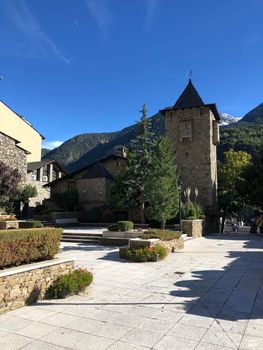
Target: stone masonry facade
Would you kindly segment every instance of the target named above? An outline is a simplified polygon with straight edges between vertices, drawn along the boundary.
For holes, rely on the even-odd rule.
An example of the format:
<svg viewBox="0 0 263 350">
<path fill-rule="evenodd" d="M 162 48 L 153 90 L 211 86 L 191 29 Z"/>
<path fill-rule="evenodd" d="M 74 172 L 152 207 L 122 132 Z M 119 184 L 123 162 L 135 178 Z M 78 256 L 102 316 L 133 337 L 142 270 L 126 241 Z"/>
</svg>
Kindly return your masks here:
<svg viewBox="0 0 263 350">
<path fill-rule="evenodd" d="M 42 186 L 46 184 L 46 182 L 40 181 L 33 181 L 31 177 L 31 173 L 28 173 L 27 176 L 27 183 L 36 188 L 37 192 L 37 196 L 32 198 L 30 198 L 29 205 L 30 207 L 34 207 L 37 205 L 41 205 L 44 199 L 46 199 L 50 198 L 50 189 L 47 187 Z"/>
<path fill-rule="evenodd" d="M 18 146 L 16 141 L 15 140 L 0 132 L 0 161 L 4 162 L 4 163 L 12 168 L 17 169 L 20 173 L 22 177 L 22 182 L 26 182 L 27 168 L 27 152 Z"/>
<path fill-rule="evenodd" d="M 73 271 L 75 265 L 74 260 L 69 261 L 59 262 L 59 261 L 49 264 L 50 261 L 38 263 L 16 268 L 18 273 L 14 273 L 14 268 L 3 270 L 5 271 L 0 272 L 0 314 L 34 303 L 37 299 L 42 299 L 50 285 L 61 275 Z M 35 267 L 41 263 L 40 267 Z M 9 270 L 11 274 L 8 274 Z"/>
<path fill-rule="evenodd" d="M 167 111 L 165 115 L 165 128 L 166 134 L 172 143 L 175 156 L 175 160 L 182 183 L 183 192 L 187 187 L 191 187 L 191 199 L 199 202 L 204 209 L 208 210 L 213 214 L 217 212 L 217 165 L 216 146 L 219 142 L 218 135 L 218 124 L 212 112 L 208 106 L 204 106 L 196 108 L 189 108 Z M 198 196 L 196 199 L 195 189 L 198 189 Z"/>
</svg>

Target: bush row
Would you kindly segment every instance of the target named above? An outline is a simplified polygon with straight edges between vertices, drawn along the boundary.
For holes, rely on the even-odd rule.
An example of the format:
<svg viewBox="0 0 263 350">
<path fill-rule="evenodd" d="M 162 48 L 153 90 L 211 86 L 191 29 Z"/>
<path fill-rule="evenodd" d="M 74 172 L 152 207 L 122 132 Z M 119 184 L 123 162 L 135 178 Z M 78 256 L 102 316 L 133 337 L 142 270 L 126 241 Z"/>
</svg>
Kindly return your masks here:
<svg viewBox="0 0 263 350">
<path fill-rule="evenodd" d="M 30 229 L 0 230 L 0 268 L 15 266 L 25 263 L 30 263 L 35 261 L 51 259 L 58 253 L 62 233 L 62 229 L 58 228 L 40 228 L 36 229 Z"/>
<path fill-rule="evenodd" d="M 133 222 L 129 221 L 119 221 L 115 224 L 112 224 L 108 226 L 108 230 L 111 231 L 128 231 L 133 230 L 134 224 L 133 226 Z"/>
<path fill-rule="evenodd" d="M 165 230 L 157 229 L 150 229 L 152 230 L 148 230 L 143 233 L 143 238 L 145 239 L 156 238 L 164 241 L 168 241 L 179 238 L 182 236 L 181 232 Z"/>
<path fill-rule="evenodd" d="M 120 257 L 131 261 L 138 262 L 153 262 L 159 260 L 157 259 L 162 259 L 166 257 L 168 253 L 167 249 L 163 246 L 161 244 L 157 244 L 153 247 L 148 247 L 137 249 L 120 249 Z"/>
</svg>

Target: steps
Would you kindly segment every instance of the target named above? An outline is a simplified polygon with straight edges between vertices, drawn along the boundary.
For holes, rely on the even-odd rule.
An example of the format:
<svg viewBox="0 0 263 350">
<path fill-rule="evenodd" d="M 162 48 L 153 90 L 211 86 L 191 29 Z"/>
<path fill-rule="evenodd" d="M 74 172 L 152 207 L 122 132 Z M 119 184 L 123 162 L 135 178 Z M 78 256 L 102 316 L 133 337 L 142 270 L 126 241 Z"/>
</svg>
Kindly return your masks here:
<svg viewBox="0 0 263 350">
<path fill-rule="evenodd" d="M 71 231 L 73 232 L 63 232 L 61 241 L 64 242 L 86 243 L 95 243 L 100 244 L 100 239 L 102 238 L 102 234 L 86 233 L 80 233 L 76 231 Z"/>
<path fill-rule="evenodd" d="M 127 244 L 128 239 L 121 238 L 107 237 L 109 238 L 103 237 L 102 233 L 83 232 L 79 232 L 79 230 L 64 230 L 61 241 L 64 242 L 80 243 L 89 244 L 89 243 L 94 244 L 101 244 L 101 243 L 105 245 L 123 245 Z M 185 234 L 182 234 L 182 238 L 186 241 L 193 239 L 193 237 L 189 237 Z"/>
</svg>

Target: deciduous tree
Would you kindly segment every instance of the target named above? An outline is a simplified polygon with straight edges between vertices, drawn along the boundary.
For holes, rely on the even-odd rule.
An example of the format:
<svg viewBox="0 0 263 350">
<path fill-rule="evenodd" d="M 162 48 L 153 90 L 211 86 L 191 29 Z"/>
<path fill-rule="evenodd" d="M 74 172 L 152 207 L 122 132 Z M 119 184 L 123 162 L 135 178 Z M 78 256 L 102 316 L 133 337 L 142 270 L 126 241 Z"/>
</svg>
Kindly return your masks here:
<svg viewBox="0 0 263 350">
<path fill-rule="evenodd" d="M 243 151 L 235 151 L 231 149 L 225 153 L 224 162 L 219 163 L 218 172 L 219 192 L 218 190 L 219 198 L 219 206 L 222 218 L 221 232 L 223 233 L 226 216 L 233 214 L 240 210 L 244 206 L 245 202 L 245 198 L 240 189 L 244 185 L 245 181 L 245 173 L 252 163 L 252 159 L 251 155 Z"/>
</svg>

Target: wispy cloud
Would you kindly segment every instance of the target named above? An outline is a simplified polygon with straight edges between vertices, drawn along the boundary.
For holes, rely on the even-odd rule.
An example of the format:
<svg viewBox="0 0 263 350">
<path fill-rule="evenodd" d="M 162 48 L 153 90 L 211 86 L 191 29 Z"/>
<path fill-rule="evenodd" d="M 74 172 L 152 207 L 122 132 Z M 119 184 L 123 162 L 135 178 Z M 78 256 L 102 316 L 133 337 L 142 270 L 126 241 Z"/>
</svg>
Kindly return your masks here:
<svg viewBox="0 0 263 350">
<path fill-rule="evenodd" d="M 86 4 L 91 15 L 101 32 L 105 40 L 106 38 L 107 40 L 109 33 L 110 27 L 113 19 L 113 15 L 110 9 L 106 0 L 86 0 Z"/>
<path fill-rule="evenodd" d="M 19 56 L 36 57 L 53 56 L 67 64 L 70 63 L 69 59 L 63 54 L 55 43 L 42 29 L 36 18 L 23 0 L 1 0 L 1 10 L 5 15 L 14 25 L 21 34 L 24 41 L 16 44 L 13 54 Z"/>
<path fill-rule="evenodd" d="M 153 25 L 158 13 L 159 1 L 160 0 L 145 0 L 146 4 L 146 9 L 145 22 L 146 30 L 148 30 L 148 31 L 152 29 Z"/>
<path fill-rule="evenodd" d="M 247 36 L 245 40 L 245 45 L 249 47 L 255 46 L 260 43 L 261 39 L 261 36 L 259 34 L 255 34 L 253 35 Z"/>
<path fill-rule="evenodd" d="M 50 150 L 60 146 L 64 141 L 43 141 L 43 143 L 42 147 Z"/>
</svg>

